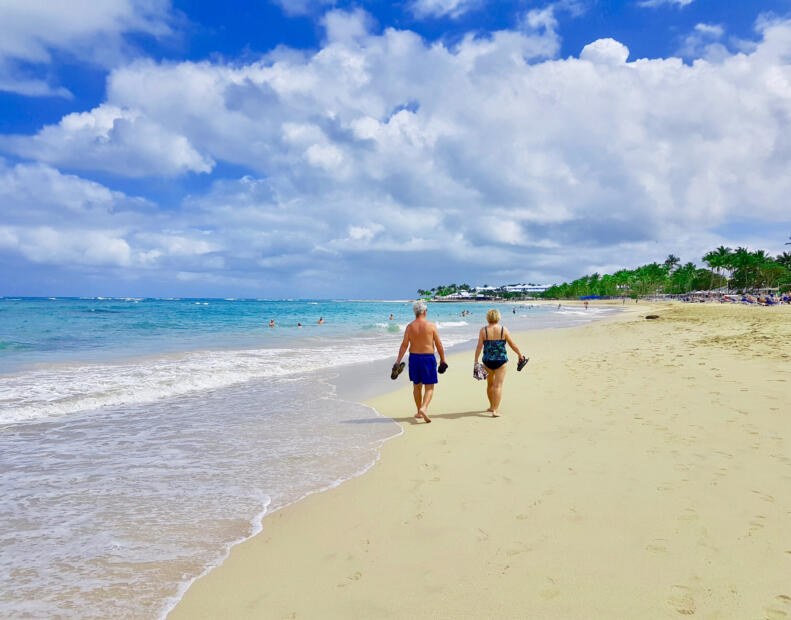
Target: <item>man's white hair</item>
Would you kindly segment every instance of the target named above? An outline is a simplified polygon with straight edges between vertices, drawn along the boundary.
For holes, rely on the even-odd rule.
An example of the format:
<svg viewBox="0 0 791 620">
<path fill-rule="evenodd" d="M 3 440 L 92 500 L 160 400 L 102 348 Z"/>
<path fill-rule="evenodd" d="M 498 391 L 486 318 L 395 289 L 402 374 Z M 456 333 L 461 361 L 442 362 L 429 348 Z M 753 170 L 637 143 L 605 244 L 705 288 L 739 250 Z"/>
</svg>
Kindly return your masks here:
<svg viewBox="0 0 791 620">
<path fill-rule="evenodd" d="M 413 310 L 416 317 L 425 314 L 427 311 L 427 304 L 422 300 L 418 300 L 413 303 Z"/>
</svg>

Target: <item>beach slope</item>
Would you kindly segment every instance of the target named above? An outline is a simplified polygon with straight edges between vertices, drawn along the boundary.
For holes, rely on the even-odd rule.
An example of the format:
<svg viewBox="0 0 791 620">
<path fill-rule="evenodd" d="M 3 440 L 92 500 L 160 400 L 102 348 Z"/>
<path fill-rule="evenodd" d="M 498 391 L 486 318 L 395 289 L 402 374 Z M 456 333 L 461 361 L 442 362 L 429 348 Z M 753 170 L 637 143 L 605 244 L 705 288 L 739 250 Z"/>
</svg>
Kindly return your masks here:
<svg viewBox="0 0 791 620">
<path fill-rule="evenodd" d="M 431 406 L 432 424 L 416 423 L 409 386 L 370 402 L 377 410 L 403 424 L 405 434 L 383 446 L 381 461 L 367 474 L 266 517 L 262 534 L 234 548 L 225 563 L 195 583 L 169 617 L 173 619 L 220 618 L 399 618 L 408 619 L 511 618 L 765 618 L 791 617 L 791 493 L 791 356 L 791 309 L 676 304 L 635 307 L 619 318 L 577 328 L 521 333 L 515 339 L 532 360 L 523 372 L 508 371 L 501 419 L 487 416 L 483 384 L 471 379 L 472 354 L 453 356 Z M 659 314 L 658 320 L 644 320 L 646 313 Z M 377 423 L 373 417 L 349 423 Z"/>
</svg>

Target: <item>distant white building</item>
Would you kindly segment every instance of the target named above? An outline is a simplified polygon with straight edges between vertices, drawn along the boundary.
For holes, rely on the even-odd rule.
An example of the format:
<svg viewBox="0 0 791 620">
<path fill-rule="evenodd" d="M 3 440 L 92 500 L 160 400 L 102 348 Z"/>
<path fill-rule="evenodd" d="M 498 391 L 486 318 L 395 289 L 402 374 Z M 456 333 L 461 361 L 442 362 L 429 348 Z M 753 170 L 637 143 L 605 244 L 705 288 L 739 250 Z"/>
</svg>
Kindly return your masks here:
<svg viewBox="0 0 791 620">
<path fill-rule="evenodd" d="M 466 299 L 473 298 L 475 295 L 469 291 L 465 290 L 461 290 L 443 297 L 443 299 Z"/>
<path fill-rule="evenodd" d="M 520 284 L 510 284 L 502 286 L 496 286 L 476 287 L 475 290 L 480 293 L 491 293 L 497 291 L 504 291 L 510 293 L 537 294 L 545 292 L 552 285 L 545 285 L 530 283 L 524 283 Z"/>
</svg>

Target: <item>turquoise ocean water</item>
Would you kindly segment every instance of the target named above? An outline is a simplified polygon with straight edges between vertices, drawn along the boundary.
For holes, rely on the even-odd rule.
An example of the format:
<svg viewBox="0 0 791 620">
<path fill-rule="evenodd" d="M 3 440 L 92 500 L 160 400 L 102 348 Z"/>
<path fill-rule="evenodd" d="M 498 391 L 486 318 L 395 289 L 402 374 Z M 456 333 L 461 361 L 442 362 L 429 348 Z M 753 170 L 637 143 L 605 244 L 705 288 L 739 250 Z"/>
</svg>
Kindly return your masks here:
<svg viewBox="0 0 791 620">
<path fill-rule="evenodd" d="M 291 301 L 197 299 L 0 299 L 0 537 L 0 618 L 158 618 L 164 616 L 193 580 L 222 561 L 232 545 L 258 532 L 264 514 L 361 473 L 375 463 L 381 443 L 399 434 L 401 427 L 354 400 L 355 388 L 340 398 L 336 385 L 356 386 L 358 396 L 392 388 L 388 375 L 407 322 L 412 319 L 411 302 Z M 500 305 L 505 324 L 514 331 L 574 325 L 601 317 L 609 310 L 522 306 Z M 455 303 L 429 305 L 429 318 L 437 322 L 446 348 L 470 347 L 488 305 Z"/>
</svg>

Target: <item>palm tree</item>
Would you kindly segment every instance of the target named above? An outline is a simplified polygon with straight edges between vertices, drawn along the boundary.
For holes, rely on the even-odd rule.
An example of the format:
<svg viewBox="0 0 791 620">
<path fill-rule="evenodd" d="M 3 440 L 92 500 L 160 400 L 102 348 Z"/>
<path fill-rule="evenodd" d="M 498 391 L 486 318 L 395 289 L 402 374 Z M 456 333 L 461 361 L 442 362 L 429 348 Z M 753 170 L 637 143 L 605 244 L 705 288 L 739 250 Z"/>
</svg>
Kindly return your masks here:
<svg viewBox="0 0 791 620">
<path fill-rule="evenodd" d="M 669 271 L 673 271 L 680 263 L 680 258 L 670 253 L 664 262 L 664 266 L 668 268 Z"/>
<path fill-rule="evenodd" d="M 722 271 L 727 269 L 730 272 L 726 282 L 726 290 L 729 290 L 730 279 L 732 276 L 732 265 L 733 251 L 730 247 L 726 247 L 721 245 L 717 249 L 713 251 L 714 259 L 712 266 L 716 268 L 718 275 L 722 275 Z"/>
<path fill-rule="evenodd" d="M 745 247 L 738 247 L 729 258 L 728 267 L 731 272 L 733 281 L 737 289 L 743 289 L 747 288 L 749 265 L 751 254 Z"/>
<path fill-rule="evenodd" d="M 702 259 L 709 267 L 711 275 L 709 289 L 710 291 L 713 287 L 713 278 L 715 268 L 718 272 L 722 266 L 718 254 L 714 251 L 710 251 L 703 256 Z"/>
<path fill-rule="evenodd" d="M 688 263 L 680 267 L 672 274 L 670 282 L 671 292 L 676 293 L 687 293 L 693 290 L 693 286 L 697 273 L 697 269 L 694 263 L 688 261 Z"/>
</svg>

